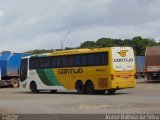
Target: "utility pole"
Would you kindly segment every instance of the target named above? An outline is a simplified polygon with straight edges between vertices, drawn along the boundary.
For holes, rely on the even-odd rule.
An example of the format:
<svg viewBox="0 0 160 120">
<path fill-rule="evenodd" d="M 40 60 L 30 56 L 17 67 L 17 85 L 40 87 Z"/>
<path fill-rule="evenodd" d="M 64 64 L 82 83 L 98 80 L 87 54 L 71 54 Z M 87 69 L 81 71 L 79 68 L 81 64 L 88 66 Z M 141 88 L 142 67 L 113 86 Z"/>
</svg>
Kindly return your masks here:
<svg viewBox="0 0 160 120">
<path fill-rule="evenodd" d="M 71 31 L 67 31 L 67 32 L 63 40 L 61 40 L 61 49 L 64 50 L 64 43 L 67 37 L 70 32 Z"/>
</svg>

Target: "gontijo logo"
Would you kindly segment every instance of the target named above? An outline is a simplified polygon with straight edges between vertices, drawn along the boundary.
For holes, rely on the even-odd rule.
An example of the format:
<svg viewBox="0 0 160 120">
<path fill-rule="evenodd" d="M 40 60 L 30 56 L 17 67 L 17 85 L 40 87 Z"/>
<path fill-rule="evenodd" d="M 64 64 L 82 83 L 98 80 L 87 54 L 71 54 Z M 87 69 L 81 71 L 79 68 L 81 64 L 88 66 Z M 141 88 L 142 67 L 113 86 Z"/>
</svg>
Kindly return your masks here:
<svg viewBox="0 0 160 120">
<path fill-rule="evenodd" d="M 128 50 L 121 50 L 121 51 L 116 53 L 120 54 L 121 57 L 125 57 Z"/>
<path fill-rule="evenodd" d="M 119 50 L 121 51 L 116 53 L 120 54 L 121 57 L 116 58 L 115 57 L 114 62 L 133 62 L 134 60 L 135 59 L 128 57 L 130 56 L 126 57 L 128 50 Z M 124 58 L 121 58 L 122 57 Z"/>
</svg>

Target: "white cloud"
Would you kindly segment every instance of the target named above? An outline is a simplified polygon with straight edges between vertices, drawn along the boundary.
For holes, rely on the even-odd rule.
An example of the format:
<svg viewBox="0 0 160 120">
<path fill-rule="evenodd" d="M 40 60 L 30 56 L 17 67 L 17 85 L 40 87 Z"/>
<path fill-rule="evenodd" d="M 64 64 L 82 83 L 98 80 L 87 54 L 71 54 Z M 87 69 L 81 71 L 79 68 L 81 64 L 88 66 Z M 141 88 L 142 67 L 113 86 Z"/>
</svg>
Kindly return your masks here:
<svg viewBox="0 0 160 120">
<path fill-rule="evenodd" d="M 60 48 L 60 40 L 63 40 L 65 36 L 67 31 L 70 30 L 71 32 L 68 36 L 65 42 L 65 46 L 70 47 L 79 46 L 83 41 L 90 40 L 96 40 L 101 37 L 122 38 L 131 38 L 135 36 L 140 35 L 143 37 L 155 38 L 159 38 L 160 14 L 160 1 L 156 0 L 105 0 L 84 0 L 86 1 L 78 0 L 33 0 L 2 0 L 0 3 L 0 40 L 1 44 L 0 47 L 0 51 L 5 50 L 10 50 L 19 52 L 34 49 L 40 49 L 44 48 L 49 49 L 54 48 L 52 49 Z"/>
<path fill-rule="evenodd" d="M 4 12 L 0 10 L 0 17 L 4 15 L 5 13 Z"/>
</svg>

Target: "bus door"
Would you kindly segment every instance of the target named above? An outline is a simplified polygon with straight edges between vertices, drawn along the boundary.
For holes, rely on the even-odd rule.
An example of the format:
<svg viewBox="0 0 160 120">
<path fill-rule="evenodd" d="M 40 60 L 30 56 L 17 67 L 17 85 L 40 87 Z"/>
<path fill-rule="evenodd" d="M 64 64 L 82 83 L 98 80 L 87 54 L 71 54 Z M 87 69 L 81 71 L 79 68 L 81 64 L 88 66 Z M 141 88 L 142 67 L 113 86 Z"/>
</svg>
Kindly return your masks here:
<svg viewBox="0 0 160 120">
<path fill-rule="evenodd" d="M 23 59 L 21 60 L 20 73 L 20 81 L 22 82 L 26 80 L 27 79 L 28 67 L 28 59 L 26 58 L 27 59 Z"/>
</svg>

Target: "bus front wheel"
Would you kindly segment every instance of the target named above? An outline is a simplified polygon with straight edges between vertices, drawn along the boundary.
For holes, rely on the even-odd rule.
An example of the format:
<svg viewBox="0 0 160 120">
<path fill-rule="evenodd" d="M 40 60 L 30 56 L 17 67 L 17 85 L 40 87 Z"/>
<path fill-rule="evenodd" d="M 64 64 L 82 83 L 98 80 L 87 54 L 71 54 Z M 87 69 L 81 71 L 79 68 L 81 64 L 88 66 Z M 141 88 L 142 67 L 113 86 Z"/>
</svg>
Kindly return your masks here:
<svg viewBox="0 0 160 120">
<path fill-rule="evenodd" d="M 34 93 L 38 93 L 40 91 L 37 90 L 37 86 L 35 82 L 31 82 L 30 87 L 31 92 Z"/>
<path fill-rule="evenodd" d="M 80 94 L 84 94 L 85 93 L 85 89 L 83 83 L 80 81 L 78 81 L 75 86 L 76 86 L 77 93 Z"/>
<path fill-rule="evenodd" d="M 94 92 L 94 86 L 92 82 L 90 81 L 89 80 L 86 84 L 86 90 L 87 94 L 94 94 L 95 90 Z"/>
</svg>

